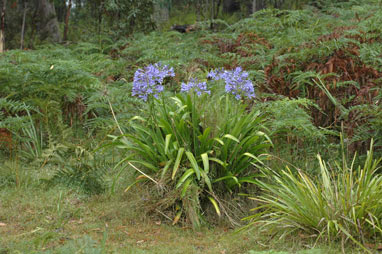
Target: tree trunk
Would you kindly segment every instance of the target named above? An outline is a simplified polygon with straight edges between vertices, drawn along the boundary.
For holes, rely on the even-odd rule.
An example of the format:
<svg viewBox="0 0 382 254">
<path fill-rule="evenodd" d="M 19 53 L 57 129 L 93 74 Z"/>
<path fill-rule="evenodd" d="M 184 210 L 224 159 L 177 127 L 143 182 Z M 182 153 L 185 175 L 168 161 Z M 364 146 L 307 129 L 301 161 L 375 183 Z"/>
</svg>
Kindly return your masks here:
<svg viewBox="0 0 382 254">
<path fill-rule="evenodd" d="M 214 25 L 213 21 L 214 17 L 215 1 L 216 0 L 211 0 L 210 11 L 211 11 L 210 18 L 210 29 L 212 30 L 214 29 Z"/>
<path fill-rule="evenodd" d="M 201 5 L 200 0 L 197 0 L 193 3 L 195 3 L 196 17 L 196 21 L 199 22 L 201 21 L 201 12 L 202 14 L 201 10 L 202 6 Z"/>
<path fill-rule="evenodd" d="M 69 28 L 69 21 L 70 15 L 72 4 L 72 0 L 69 0 L 69 1 L 66 14 L 65 22 L 64 35 L 63 40 L 66 41 L 67 41 L 67 37 Z"/>
<path fill-rule="evenodd" d="M 1 19 L 0 17 L 1 22 L 0 35 L 0 53 L 2 53 L 4 51 L 5 47 L 5 18 L 6 6 L 7 0 L 3 0 L 3 4 L 1 14 Z"/>
<path fill-rule="evenodd" d="M 104 0 L 101 0 L 98 9 L 97 7 L 98 13 L 97 11 L 98 19 L 98 27 L 97 27 L 99 39 L 102 31 L 102 22 L 104 10 Z"/>
<path fill-rule="evenodd" d="M 218 0 L 216 7 L 214 18 L 215 19 L 217 19 L 219 14 L 220 7 L 222 3 L 222 0 Z"/>
<path fill-rule="evenodd" d="M 54 3 L 52 3 L 48 0 L 39 0 L 39 5 L 38 9 L 40 14 L 40 39 L 43 40 L 48 39 L 54 42 L 61 42 L 61 34 L 60 36 L 58 21 L 56 16 L 56 12 L 54 7 Z"/>
<path fill-rule="evenodd" d="M 24 47 L 24 40 L 25 24 L 26 19 L 27 7 L 27 2 L 24 2 L 24 5 L 23 18 L 21 32 L 20 47 L 21 51 Z"/>
</svg>

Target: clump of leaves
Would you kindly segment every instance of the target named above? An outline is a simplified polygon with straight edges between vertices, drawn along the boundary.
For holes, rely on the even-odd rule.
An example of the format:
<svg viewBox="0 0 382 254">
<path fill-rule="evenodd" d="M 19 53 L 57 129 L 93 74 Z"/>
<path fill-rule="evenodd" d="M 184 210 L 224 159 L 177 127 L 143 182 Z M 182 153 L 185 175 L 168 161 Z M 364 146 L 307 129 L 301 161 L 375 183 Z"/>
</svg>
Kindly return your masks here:
<svg viewBox="0 0 382 254">
<path fill-rule="evenodd" d="M 344 155 L 342 163 L 336 163 L 332 166 L 326 163 L 318 156 L 320 168 L 320 176 L 316 178 L 308 176 L 302 169 L 293 170 L 288 167 L 280 173 L 270 170 L 266 175 L 269 180 L 259 180 L 258 184 L 266 193 L 255 199 L 263 204 L 253 210 L 260 212 L 246 219 L 255 219 L 251 224 L 260 223 L 268 230 L 275 230 L 284 236 L 296 231 L 302 231 L 312 236 L 330 241 L 340 239 L 344 241 L 350 240 L 364 248 L 362 244 L 372 240 L 380 239 L 382 232 L 380 222 L 382 218 L 382 178 L 378 173 L 380 166 L 381 159 L 373 160 L 373 148 L 372 144 L 363 165 L 355 166 L 356 154 L 349 166 Z"/>
<path fill-rule="evenodd" d="M 236 90 L 232 89 L 233 82 L 224 95 L 218 95 L 219 87 L 215 90 L 216 94 L 212 98 L 207 95 L 212 91 L 206 88 L 206 83 L 193 81 L 182 85 L 182 89 L 189 94 L 180 94 L 169 98 L 165 95 L 157 94 L 158 89 L 142 89 L 146 82 L 148 87 L 160 85 L 149 81 L 157 79 L 149 74 L 146 79 L 135 80 L 141 92 L 150 91 L 147 95 L 148 102 L 147 115 L 134 117 L 130 122 L 129 132 L 119 137 L 113 136 L 113 141 L 111 145 L 116 147 L 127 154 L 118 164 L 127 163 L 139 173 L 137 182 L 147 181 L 156 185 L 155 189 L 160 190 L 159 199 L 153 206 L 157 209 L 164 209 L 173 208 L 176 212 L 174 223 L 178 222 L 183 212 L 196 229 L 200 226 L 202 215 L 205 210 L 206 204 L 212 204 L 219 217 L 223 214 L 231 218 L 220 199 L 227 192 L 236 193 L 242 185 L 253 183 L 258 174 L 257 166 L 262 164 L 262 153 L 272 144 L 263 130 L 263 119 L 258 111 L 247 111 L 246 106 L 239 101 L 238 97 L 230 94 Z M 248 85 L 249 80 L 242 80 Z M 152 73 L 160 73 L 159 69 Z"/>
</svg>

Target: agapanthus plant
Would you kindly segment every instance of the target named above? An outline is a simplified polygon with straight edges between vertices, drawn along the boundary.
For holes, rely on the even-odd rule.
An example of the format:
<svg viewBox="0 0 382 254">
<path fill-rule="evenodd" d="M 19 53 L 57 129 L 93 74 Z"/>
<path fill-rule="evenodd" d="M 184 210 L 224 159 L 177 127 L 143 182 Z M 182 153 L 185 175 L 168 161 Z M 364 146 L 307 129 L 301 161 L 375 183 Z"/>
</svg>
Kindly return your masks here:
<svg viewBox="0 0 382 254">
<path fill-rule="evenodd" d="M 169 68 L 169 66 L 165 65 L 164 66 L 160 63 L 155 63 L 157 64 L 147 66 L 143 69 L 139 69 L 135 72 L 132 91 L 132 96 L 137 96 L 147 102 L 148 97 L 153 96 L 157 98 L 159 93 L 161 93 L 164 89 L 163 82 L 166 77 L 174 77 L 175 75 L 173 68 Z"/>
<path fill-rule="evenodd" d="M 198 95 L 196 96 L 200 96 L 204 93 L 210 94 L 211 92 L 211 91 L 207 89 L 207 83 L 205 82 L 197 82 L 199 81 L 195 78 L 191 78 L 189 82 L 187 83 L 182 83 L 181 86 L 181 92 L 189 92 L 191 91 L 196 93 Z"/>
<path fill-rule="evenodd" d="M 236 69 L 232 70 L 227 70 L 221 69 L 213 70 L 209 73 L 207 77 L 214 80 L 224 80 L 225 84 L 225 91 L 230 94 L 234 95 L 237 100 L 247 98 L 251 99 L 255 98 L 254 86 L 252 82 L 248 77 L 248 72 L 243 71 L 241 67 L 237 67 Z"/>
<path fill-rule="evenodd" d="M 254 183 L 258 172 L 255 166 L 260 166 L 263 152 L 272 144 L 269 139 L 262 131 L 263 119 L 258 111 L 248 111 L 245 105 L 229 96 L 222 97 L 217 93 L 213 94 L 208 86 L 208 81 L 200 81 L 195 78 L 190 79 L 188 83 L 181 83 L 181 91 L 188 94 L 179 93 L 172 97 L 161 96 L 160 100 L 151 99 L 163 91 L 164 77 L 174 76 L 173 70 L 167 66 L 156 64 L 138 70 L 135 74 L 133 88 L 133 94 L 148 102 L 148 110 L 141 116 L 134 117 L 129 123 L 129 132 L 119 137 L 114 137 L 114 145 L 127 152 L 127 156 L 119 163 L 132 162 L 135 170 L 144 176 L 138 178 L 136 183 L 143 181 L 150 181 L 156 184 L 157 188 L 161 193 L 158 203 L 165 205 L 156 209 L 165 209 L 182 204 L 182 208 L 174 216 L 174 225 L 183 213 L 195 228 L 199 227 L 206 207 L 210 203 L 214 207 L 217 214 L 221 217 L 221 204 L 219 200 L 227 190 L 233 193 L 238 191 L 243 184 Z M 215 76 L 226 81 L 226 90 L 240 99 L 245 97 L 254 98 L 253 85 L 248 79 L 248 74 L 239 68 L 233 71 L 223 71 Z M 223 212 L 231 218 L 234 214 L 229 215 L 224 209 Z M 200 96 L 206 93 L 212 96 Z"/>
</svg>

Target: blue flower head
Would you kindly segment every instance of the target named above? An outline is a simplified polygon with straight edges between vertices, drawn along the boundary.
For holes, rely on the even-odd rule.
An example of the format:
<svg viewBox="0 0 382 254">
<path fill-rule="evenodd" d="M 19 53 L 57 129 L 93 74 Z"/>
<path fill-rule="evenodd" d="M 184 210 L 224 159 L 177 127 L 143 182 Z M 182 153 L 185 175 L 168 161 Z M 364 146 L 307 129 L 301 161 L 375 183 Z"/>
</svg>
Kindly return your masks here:
<svg viewBox="0 0 382 254">
<path fill-rule="evenodd" d="M 210 94 L 210 90 L 207 90 L 207 83 L 205 82 L 198 82 L 198 80 L 192 77 L 188 83 L 182 83 L 181 86 L 181 92 L 187 92 L 191 91 L 195 92 L 198 96 L 201 96 L 203 92 L 204 93 Z"/>
<path fill-rule="evenodd" d="M 225 90 L 226 92 L 234 95 L 237 100 L 239 100 L 246 97 L 250 99 L 255 98 L 254 87 L 252 81 L 248 77 L 248 72 L 243 71 L 241 67 L 237 67 L 236 69 L 232 70 L 225 70 L 223 69 L 213 70 L 209 73 L 207 77 L 216 80 L 224 80 L 225 84 Z"/>
<path fill-rule="evenodd" d="M 220 79 L 220 75 L 223 73 L 224 73 L 225 70 L 223 68 L 219 69 L 211 70 L 206 77 L 214 80 L 218 80 Z"/>
<path fill-rule="evenodd" d="M 135 72 L 132 91 L 132 96 L 137 96 L 147 102 L 148 96 L 152 95 L 155 97 L 164 90 L 162 83 L 166 77 L 174 77 L 175 75 L 173 68 L 169 68 L 169 66 L 165 65 L 163 67 L 161 63 L 155 63 L 157 64 L 147 66 L 143 69 L 139 69 Z"/>
</svg>

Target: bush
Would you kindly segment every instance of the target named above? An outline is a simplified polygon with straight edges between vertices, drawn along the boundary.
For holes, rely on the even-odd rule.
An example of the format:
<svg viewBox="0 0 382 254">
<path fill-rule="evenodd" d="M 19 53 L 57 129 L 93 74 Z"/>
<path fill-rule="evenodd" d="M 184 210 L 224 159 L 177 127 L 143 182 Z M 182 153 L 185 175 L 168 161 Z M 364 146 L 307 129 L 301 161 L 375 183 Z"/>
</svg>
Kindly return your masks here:
<svg viewBox="0 0 382 254">
<path fill-rule="evenodd" d="M 254 183 L 258 171 L 256 167 L 262 163 L 262 152 L 271 145 L 270 139 L 263 132 L 263 119 L 258 111 L 247 110 L 245 105 L 238 99 L 254 95 L 246 90 L 237 82 L 220 97 L 218 85 L 212 92 L 208 88 L 206 82 L 197 82 L 195 79 L 186 84 L 182 84 L 182 91 L 187 93 L 169 97 L 158 93 L 163 90 L 162 83 L 165 76 L 173 75 L 172 70 L 158 65 L 152 65 L 143 70 L 137 70 L 132 93 L 148 101 L 147 113 L 143 117 L 137 116 L 130 120 L 129 133 L 118 137 L 114 136 L 112 145 L 122 150 L 127 154 L 119 164 L 130 163 L 140 174 L 136 181 L 150 181 L 156 184 L 161 193 L 156 208 L 173 208 L 180 204 L 177 214 L 174 219 L 176 223 L 183 212 L 194 227 L 199 227 L 201 222 L 201 216 L 207 204 L 211 203 L 219 216 L 223 213 L 229 216 L 224 208 L 220 199 L 225 192 L 236 192 L 243 184 Z M 231 77 L 242 72 L 237 68 L 236 73 L 228 71 L 220 73 Z M 163 72 L 160 78 L 149 73 L 158 73 Z M 243 77 L 243 84 L 250 81 Z M 135 165 L 139 165 L 143 169 L 138 169 Z M 241 87 L 235 91 L 234 86 Z"/>
<path fill-rule="evenodd" d="M 331 167 L 318 156 L 321 174 L 319 179 L 310 177 L 298 168 L 296 173 L 288 168 L 280 173 L 272 172 L 266 176 L 273 181 L 258 181 L 258 185 L 266 192 L 256 200 L 264 204 L 254 209 L 261 212 L 250 217 L 256 223 L 261 222 L 266 229 L 277 230 L 284 235 L 297 231 L 303 231 L 317 238 L 323 238 L 328 241 L 340 239 L 345 240 L 350 239 L 362 247 L 361 242 L 381 237 L 382 201 L 382 176 L 378 174 L 381 160 L 373 160 L 372 145 L 363 166 L 355 167 L 356 154 L 349 166 L 344 156 L 342 163 L 336 163 L 335 167 Z"/>
</svg>

